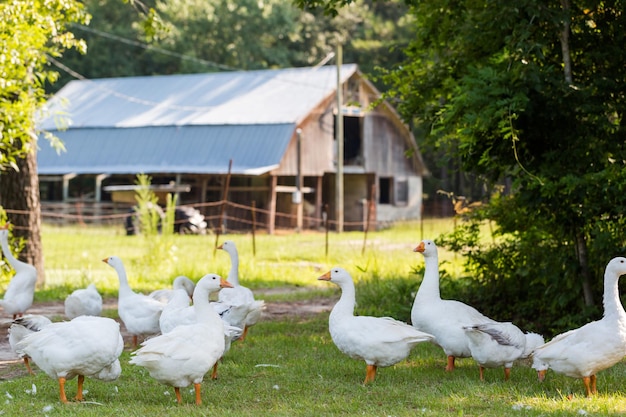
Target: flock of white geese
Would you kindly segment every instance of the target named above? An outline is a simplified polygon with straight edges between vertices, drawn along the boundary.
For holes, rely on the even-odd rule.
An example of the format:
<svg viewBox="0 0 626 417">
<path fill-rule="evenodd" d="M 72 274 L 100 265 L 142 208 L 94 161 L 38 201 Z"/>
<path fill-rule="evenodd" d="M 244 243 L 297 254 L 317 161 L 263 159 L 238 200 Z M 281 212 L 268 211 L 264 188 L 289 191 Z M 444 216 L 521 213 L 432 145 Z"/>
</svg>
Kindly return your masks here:
<svg viewBox="0 0 626 417">
<path fill-rule="evenodd" d="M 420 343 L 429 342 L 441 347 L 447 357 L 446 371 L 454 371 L 455 358 L 472 357 L 479 366 L 479 378 L 484 379 L 484 368 L 503 367 L 506 381 L 514 362 L 529 358 L 542 381 L 548 369 L 583 381 L 586 396 L 597 394 L 596 374 L 620 361 L 626 354 L 626 313 L 619 299 L 618 282 L 620 276 L 626 274 L 626 257 L 615 257 L 607 264 L 604 277 L 604 315 L 601 319 L 561 334 L 546 343 L 541 335 L 524 332 L 510 322 L 496 322 L 465 303 L 440 298 L 437 247 L 432 240 L 424 240 L 413 250 L 422 254 L 425 261 L 425 273 L 412 307 L 410 325 L 392 318 L 354 315 L 356 295 L 352 277 L 344 268 L 335 267 L 317 279 L 337 284 L 341 289 L 341 296 L 329 315 L 329 332 L 337 348 L 347 356 L 366 362 L 366 384 L 375 380 L 377 368 L 390 366 L 407 358 L 413 347 Z M 116 270 L 119 279 L 118 314 L 127 332 L 133 336 L 133 349 L 137 348 L 138 337 L 145 338 L 139 348 L 131 352 L 130 364 L 144 367 L 155 380 L 174 387 L 177 401 L 182 402 L 180 388 L 195 386 L 195 404 L 201 404 L 201 384 L 208 371 L 216 379 L 218 361 L 229 349 L 231 342 L 244 339 L 249 328 L 258 322 L 265 302 L 255 299 L 251 290 L 239 284 L 237 250 L 233 241 L 225 241 L 219 248 L 229 252 L 232 267 L 226 280 L 215 274 L 207 274 L 196 283 L 183 276 L 174 279 L 172 288 L 159 290 L 147 295 L 136 293 L 130 288 L 122 260 L 115 256 L 102 260 Z M 59 384 L 60 401 L 66 402 L 65 381 L 78 376 L 77 400 L 83 400 L 83 378 L 90 377 L 108 381 L 117 379 L 121 373 L 119 358 L 124 348 L 119 322 L 101 316 L 102 299 L 94 285 L 74 291 L 65 301 L 67 321 L 52 323 L 47 317 L 24 314 L 32 304 L 37 272 L 33 267 L 16 259 L 11 253 L 8 242 L 8 229 L 5 225 L 0 231 L 0 242 L 4 256 L 15 272 L 0 303 L 6 314 L 14 316 L 8 337 L 11 347 L 24 362 L 31 373 L 30 360 Z M 212 293 L 218 293 L 217 301 L 209 301 Z"/>
</svg>

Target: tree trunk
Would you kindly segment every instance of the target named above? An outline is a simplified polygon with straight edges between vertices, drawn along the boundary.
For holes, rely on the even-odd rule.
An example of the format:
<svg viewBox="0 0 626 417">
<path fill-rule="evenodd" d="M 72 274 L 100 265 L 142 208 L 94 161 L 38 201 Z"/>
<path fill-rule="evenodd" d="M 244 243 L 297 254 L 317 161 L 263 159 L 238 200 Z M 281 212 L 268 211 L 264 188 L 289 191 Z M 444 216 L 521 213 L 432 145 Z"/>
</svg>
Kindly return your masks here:
<svg viewBox="0 0 626 417">
<path fill-rule="evenodd" d="M 37 285 L 41 286 L 45 281 L 41 235 L 41 212 L 39 188 L 37 173 L 36 151 L 34 147 L 27 157 L 16 161 L 19 171 L 14 170 L 10 168 L 0 174 L 0 203 L 7 212 L 8 218 L 13 226 L 13 236 L 25 238 L 26 243 L 24 249 L 17 257 L 21 260 L 35 266 L 38 272 Z M 34 139 L 33 144 L 38 143 Z"/>
<path fill-rule="evenodd" d="M 571 16 L 570 18 L 571 9 L 570 0 L 561 0 L 561 4 L 564 16 L 563 26 L 560 35 L 561 48 L 564 67 L 564 76 L 566 83 L 571 85 L 573 82 L 570 47 L 569 44 L 570 26 Z"/>
<path fill-rule="evenodd" d="M 587 252 L 586 241 L 583 233 L 580 231 L 576 233 L 576 246 L 580 268 L 581 268 L 583 294 L 584 298 L 585 306 L 594 306 L 595 304 L 591 284 L 591 275 L 589 269 Z"/>
</svg>

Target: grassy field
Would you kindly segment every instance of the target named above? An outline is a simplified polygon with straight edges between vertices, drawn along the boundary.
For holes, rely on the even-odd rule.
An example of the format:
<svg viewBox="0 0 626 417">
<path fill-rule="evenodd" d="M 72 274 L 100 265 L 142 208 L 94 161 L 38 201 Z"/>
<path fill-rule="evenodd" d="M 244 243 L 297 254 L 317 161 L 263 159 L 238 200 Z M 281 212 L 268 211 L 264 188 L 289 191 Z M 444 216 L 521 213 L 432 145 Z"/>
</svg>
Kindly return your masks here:
<svg viewBox="0 0 626 417">
<path fill-rule="evenodd" d="M 218 380 L 204 379 L 202 406 L 193 405 L 193 394 L 187 389 L 183 390 L 184 405 L 176 405 L 173 389 L 155 381 L 142 369 L 129 364 L 130 351 L 126 349 L 121 358 L 123 374 L 117 381 L 108 383 L 86 378 L 86 402 L 63 405 L 58 402 L 58 384 L 40 371 L 33 377 L 27 375 L 20 364 L 12 364 L 6 373 L 20 376 L 0 380 L 0 416 L 223 416 L 524 416 L 623 415 L 626 411 L 625 382 L 626 364 L 622 363 L 598 375 L 599 397 L 586 399 L 581 381 L 550 373 L 545 382 L 539 383 L 533 370 L 522 365 L 513 368 L 511 380 L 504 382 L 502 369 L 487 370 L 485 382 L 479 381 L 477 365 L 470 359 L 460 360 L 454 373 L 444 373 L 445 360 L 443 351 L 429 344 L 418 345 L 408 359 L 392 367 L 380 369 L 375 383 L 363 385 L 366 364 L 343 356 L 333 344 L 327 329 L 328 312 L 316 315 L 261 322 L 254 327 L 245 343 L 235 343 L 220 366 Z M 287 287 L 310 288 L 287 299 L 338 295 L 338 288 L 331 284 L 318 282 L 316 278 L 335 264 L 345 267 L 358 279 L 374 275 L 385 277 L 405 276 L 424 259 L 411 251 L 422 238 L 420 224 L 405 224 L 389 230 L 369 234 L 363 255 L 363 233 L 330 234 L 329 253 L 325 254 L 324 234 L 305 233 L 298 235 L 256 236 L 256 256 L 252 255 L 252 240 L 250 235 L 228 235 L 237 242 L 240 251 L 242 284 L 257 289 Z M 176 274 L 186 274 L 195 279 L 208 272 L 228 273 L 229 256 L 221 250 L 213 255 L 215 236 L 173 236 L 166 253 L 176 257 L 159 264 L 150 258 L 151 245 L 138 237 L 126 237 L 117 229 L 47 228 L 43 228 L 47 284 L 37 292 L 37 301 L 61 300 L 64 293 L 93 281 L 105 295 L 115 295 L 117 287 L 115 271 L 100 261 L 106 256 L 117 255 L 126 261 L 132 287 L 147 290 L 168 285 Z M 424 238 L 432 238 L 451 227 L 450 222 L 434 221 L 424 224 Z M 460 260 L 447 252 L 440 256 L 448 268 L 459 269 Z M 75 379 L 67 384 L 68 398 L 74 395 L 76 384 Z M 282 301 L 285 296 L 263 297 L 268 301 Z M 106 311 L 105 315 L 115 317 L 117 311 Z"/>
<path fill-rule="evenodd" d="M 147 239 L 141 236 L 125 236 L 122 228 L 93 228 L 45 226 L 43 239 L 46 285 L 37 292 L 38 299 L 47 301 L 65 297 L 72 289 L 94 282 L 102 293 L 115 295 L 117 291 L 117 277 L 114 270 L 101 261 L 106 257 L 117 255 L 124 261 L 131 286 L 141 292 L 170 285 L 176 275 L 186 275 L 195 280 L 210 272 L 226 276 L 230 267 L 230 259 L 226 252 L 215 249 L 216 236 L 177 235 Z M 443 218 L 420 223 L 406 223 L 384 231 L 369 233 L 365 240 L 363 232 L 329 233 L 327 246 L 325 234 L 309 232 L 298 234 L 293 233 L 276 235 L 258 234 L 254 237 L 250 234 L 232 234 L 219 236 L 219 244 L 227 238 L 236 242 L 240 260 L 240 276 L 251 289 L 282 287 L 319 287 L 327 289 L 328 285 L 319 284 L 315 278 L 336 264 L 352 271 L 357 279 L 375 275 L 382 277 L 406 276 L 415 265 L 423 264 L 423 258 L 412 251 L 422 238 L 435 238 L 440 232 L 452 230 L 452 222 Z M 449 260 L 448 267 L 454 265 L 454 255 L 443 252 L 439 257 Z"/>
<path fill-rule="evenodd" d="M 58 400 L 57 383 L 39 371 L 35 377 L 24 376 L 0 382 L 1 394 L 5 397 L 0 406 L 0 414 L 8 416 L 209 416 L 524 416 L 623 415 L 626 411 L 626 398 L 621 391 L 625 367 L 621 364 L 600 374 L 598 380 L 600 395 L 592 400 L 583 397 L 582 382 L 551 373 L 543 383 L 538 383 L 534 371 L 526 367 L 514 367 L 511 379 L 504 383 L 502 369 L 487 370 L 485 382 L 479 381 L 477 368 L 471 359 L 462 359 L 453 374 L 444 372 L 444 356 L 440 350 L 429 344 L 423 344 L 415 348 L 409 359 L 393 367 L 380 369 L 376 381 L 366 386 L 362 384 L 365 374 L 365 363 L 344 357 L 334 346 L 327 331 L 327 315 L 301 320 L 294 319 L 261 323 L 251 330 L 250 337 L 242 344 L 235 343 L 219 368 L 218 381 L 206 379 L 203 384 L 203 405 L 193 405 L 193 393 L 187 389 L 182 390 L 184 405 L 176 404 L 172 389 L 156 382 L 141 369 L 128 364 L 129 352 L 125 351 L 122 356 L 123 375 L 116 381 L 108 383 L 86 379 L 86 402 L 61 405 Z M 76 385 L 74 380 L 67 384 L 68 397 L 74 394 Z M 574 393 L 573 400 L 566 399 L 569 393 Z"/>
</svg>

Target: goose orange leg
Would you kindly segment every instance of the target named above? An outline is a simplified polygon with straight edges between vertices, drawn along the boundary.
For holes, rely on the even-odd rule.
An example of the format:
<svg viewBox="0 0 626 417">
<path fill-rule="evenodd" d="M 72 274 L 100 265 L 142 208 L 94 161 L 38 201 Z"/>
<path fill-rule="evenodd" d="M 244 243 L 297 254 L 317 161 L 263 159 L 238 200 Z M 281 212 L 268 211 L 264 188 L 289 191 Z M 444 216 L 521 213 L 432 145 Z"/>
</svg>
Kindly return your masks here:
<svg viewBox="0 0 626 417">
<path fill-rule="evenodd" d="M 75 397 L 75 400 L 78 401 L 83 401 L 83 390 L 84 376 L 82 375 L 78 375 L 77 384 L 77 393 Z"/>
<path fill-rule="evenodd" d="M 455 368 L 455 357 L 451 355 L 450 355 L 448 356 L 447 357 L 447 364 L 445 370 L 449 372 L 453 371 Z"/>
<path fill-rule="evenodd" d="M 248 326 L 244 326 L 244 329 L 242 334 L 239 339 L 239 341 L 243 342 L 245 339 L 247 335 L 248 331 Z"/>
<path fill-rule="evenodd" d="M 506 368 L 505 366 L 504 370 L 505 376 L 505 381 L 508 381 L 510 377 L 511 369 L 512 368 Z"/>
<path fill-rule="evenodd" d="M 211 375 L 211 379 L 216 380 L 217 378 L 217 374 L 218 362 L 216 362 L 213 367 L 213 369 Z"/>
<path fill-rule="evenodd" d="M 195 393 L 195 397 L 196 405 L 200 405 L 202 403 L 201 396 L 201 384 L 199 383 L 194 383 Z"/>
<path fill-rule="evenodd" d="M 59 377 L 58 380 L 59 384 L 60 400 L 61 402 L 65 404 L 69 402 L 68 401 L 65 392 L 65 385 L 66 379 L 63 377 Z"/>
<path fill-rule="evenodd" d="M 591 375 L 590 378 L 592 394 L 597 394 L 597 378 L 595 374 L 593 375 Z"/>
<path fill-rule="evenodd" d="M 30 375 L 34 375 L 34 372 L 33 372 L 29 362 L 29 358 L 25 356 L 23 359 L 25 365 Z"/>
<path fill-rule="evenodd" d="M 174 387 L 176 397 L 178 404 L 180 404 L 182 403 L 182 399 L 179 387 Z"/>
<path fill-rule="evenodd" d="M 484 368 L 483 366 L 479 366 L 479 377 L 481 381 L 484 381 Z"/>
<path fill-rule="evenodd" d="M 375 379 L 377 369 L 377 365 L 367 365 L 366 376 L 364 383 L 365 384 L 370 383 L 368 382 L 373 382 Z"/>
<path fill-rule="evenodd" d="M 591 397 L 592 395 L 597 394 L 597 389 L 596 382 L 597 384 L 597 379 L 595 375 L 591 375 L 591 376 L 582 378 L 585 386 L 586 394 L 587 397 Z"/>
</svg>

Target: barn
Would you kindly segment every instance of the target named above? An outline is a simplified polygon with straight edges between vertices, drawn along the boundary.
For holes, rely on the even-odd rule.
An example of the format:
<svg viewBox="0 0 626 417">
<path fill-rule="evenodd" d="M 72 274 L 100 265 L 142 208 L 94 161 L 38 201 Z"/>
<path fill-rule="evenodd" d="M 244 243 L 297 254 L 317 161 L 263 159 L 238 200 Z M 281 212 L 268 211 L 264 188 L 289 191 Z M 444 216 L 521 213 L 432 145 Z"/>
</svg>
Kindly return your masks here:
<svg viewBox="0 0 626 417">
<path fill-rule="evenodd" d="M 52 203 L 71 204 L 77 201 L 91 205 L 132 203 L 118 191 L 135 183 L 137 174 L 148 174 L 155 185 L 179 187 L 178 203 L 208 209 L 208 203 L 226 200 L 239 208 L 253 207 L 270 233 L 281 227 L 318 227 L 325 218 L 342 230 L 361 229 L 366 221 L 381 225 L 399 220 L 420 218 L 422 205 L 422 178 L 427 172 L 411 131 L 354 64 L 332 66 L 157 76 L 130 77 L 71 81 L 50 100 L 39 124 L 41 136 L 51 133 L 63 142 L 65 150 L 60 152 L 40 139 L 37 161 L 43 207 Z M 236 217 L 244 220 L 255 214 L 242 208 Z"/>
</svg>

